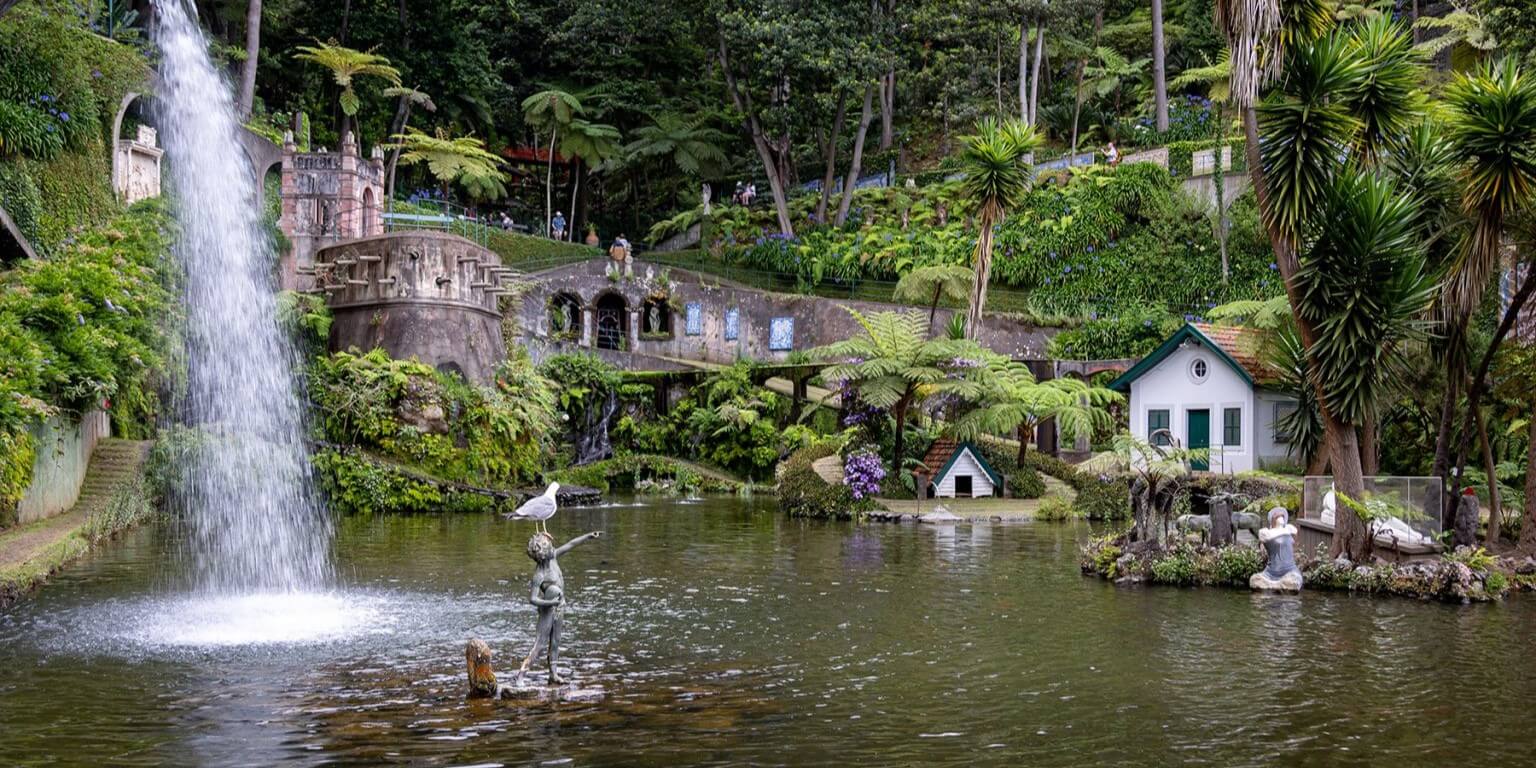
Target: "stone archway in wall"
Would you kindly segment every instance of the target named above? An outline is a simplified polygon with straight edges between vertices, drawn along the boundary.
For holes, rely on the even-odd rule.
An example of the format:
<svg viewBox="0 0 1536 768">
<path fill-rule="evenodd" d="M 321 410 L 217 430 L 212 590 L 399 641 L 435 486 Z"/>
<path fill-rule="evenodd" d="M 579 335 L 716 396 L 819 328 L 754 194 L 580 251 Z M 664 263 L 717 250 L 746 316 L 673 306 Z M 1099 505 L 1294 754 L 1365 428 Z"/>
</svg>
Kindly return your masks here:
<svg viewBox="0 0 1536 768">
<path fill-rule="evenodd" d="M 555 340 L 576 340 L 582 337 L 583 312 L 581 299 L 573 293 L 563 291 L 557 293 L 550 298 L 548 304 L 548 335 Z"/>
<path fill-rule="evenodd" d="M 651 297 L 644 300 L 640 314 L 640 333 L 642 338 L 651 338 L 656 339 L 672 337 L 674 330 L 674 315 L 668 299 Z"/>
<path fill-rule="evenodd" d="M 629 326 L 628 303 L 622 295 L 616 292 L 610 291 L 602 294 L 594 301 L 595 329 L 595 346 L 600 349 L 623 350 L 628 347 Z"/>
<path fill-rule="evenodd" d="M 265 200 L 265 180 L 273 168 L 282 165 L 282 148 L 268 139 L 242 126 L 237 136 L 245 159 L 252 170 L 252 177 L 255 181 L 258 203 Z M 124 120 L 135 107 L 142 111 L 147 100 L 152 99 L 152 95 L 136 92 L 128 92 L 121 99 L 113 119 L 110 149 L 112 153 L 113 175 L 115 180 L 127 170 L 122 168 L 117 149 L 119 141 L 123 139 L 122 131 Z M 152 78 L 151 88 L 158 84 Z"/>
</svg>

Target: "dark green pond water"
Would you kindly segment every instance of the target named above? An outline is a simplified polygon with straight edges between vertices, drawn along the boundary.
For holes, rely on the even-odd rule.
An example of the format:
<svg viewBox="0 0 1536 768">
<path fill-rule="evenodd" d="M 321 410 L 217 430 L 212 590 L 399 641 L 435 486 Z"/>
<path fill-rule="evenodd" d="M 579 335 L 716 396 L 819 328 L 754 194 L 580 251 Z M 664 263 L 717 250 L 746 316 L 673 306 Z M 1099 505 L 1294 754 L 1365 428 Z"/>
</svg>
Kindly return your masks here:
<svg viewBox="0 0 1536 768">
<path fill-rule="evenodd" d="M 1517 597 L 1500 606 L 1459 607 L 1314 593 L 1282 598 L 1235 591 L 1119 588 L 1079 576 L 1073 552 L 1087 529 L 1045 524 L 985 524 L 952 528 L 786 521 L 769 502 L 728 499 L 564 510 L 551 527 L 559 539 L 600 527 L 608 536 L 562 557 L 567 584 L 566 658 L 581 682 L 607 691 L 601 703 L 548 705 L 464 701 L 462 647 L 469 636 L 489 641 L 504 675 L 529 648 L 533 614 L 525 599 L 527 526 L 488 517 L 345 519 L 338 528 L 337 559 L 347 588 L 329 601 L 268 605 L 261 626 L 314 628 L 312 643 L 231 645 L 219 631 L 200 628 L 206 607 L 168 594 L 181 568 L 168 528 L 142 530 L 69 571 L 0 618 L 0 765 L 562 765 L 589 766 L 773 765 L 1134 766 L 1172 765 L 1528 765 L 1536 761 L 1530 706 L 1536 698 L 1536 601 Z"/>
</svg>

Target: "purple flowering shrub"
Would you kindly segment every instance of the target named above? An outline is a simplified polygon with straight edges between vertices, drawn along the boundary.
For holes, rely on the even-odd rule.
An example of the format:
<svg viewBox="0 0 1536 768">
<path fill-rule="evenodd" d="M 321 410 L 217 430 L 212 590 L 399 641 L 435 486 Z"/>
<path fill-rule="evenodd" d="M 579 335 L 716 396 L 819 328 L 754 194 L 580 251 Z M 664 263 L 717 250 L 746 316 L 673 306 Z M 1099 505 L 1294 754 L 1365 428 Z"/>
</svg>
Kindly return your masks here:
<svg viewBox="0 0 1536 768">
<path fill-rule="evenodd" d="M 855 500 L 860 500 L 878 495 L 886 473 L 883 463 L 877 454 L 870 448 L 862 448 L 846 455 L 844 463 L 844 485 L 848 486 Z"/>
</svg>

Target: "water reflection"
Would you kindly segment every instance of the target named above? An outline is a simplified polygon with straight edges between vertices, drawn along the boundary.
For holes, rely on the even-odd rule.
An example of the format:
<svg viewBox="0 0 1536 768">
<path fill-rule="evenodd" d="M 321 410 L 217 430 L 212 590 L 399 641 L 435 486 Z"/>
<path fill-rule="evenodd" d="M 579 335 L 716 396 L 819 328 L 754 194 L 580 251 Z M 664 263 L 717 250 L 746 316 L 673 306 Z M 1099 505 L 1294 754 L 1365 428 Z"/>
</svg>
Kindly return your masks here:
<svg viewBox="0 0 1536 768">
<path fill-rule="evenodd" d="M 339 526 L 338 553 L 349 608 L 374 611 L 361 627 L 295 646 L 240 646 L 149 644 L 132 631 L 137 610 L 173 622 L 178 603 L 155 598 L 152 575 L 175 543 L 146 530 L 72 571 L 0 620 L 0 763 L 433 765 L 528 765 L 564 759 L 575 765 L 1365 765 L 1520 764 L 1536 745 L 1521 725 L 1536 679 L 1524 649 L 1536 620 L 1527 601 L 1471 609 L 1342 595 L 1256 596 L 1237 591 L 1120 588 L 1078 575 L 1072 553 L 1083 531 L 1053 525 L 859 526 L 786 520 L 758 501 L 728 499 L 681 507 L 665 502 L 562 512 L 559 539 L 601 527 L 609 536 L 569 555 L 566 660 L 583 684 L 605 690 L 602 702 L 575 704 L 465 702 L 461 648 L 471 635 L 491 643 L 504 674 L 528 651 L 533 613 L 522 598 L 527 530 L 489 517 L 344 519 Z"/>
</svg>

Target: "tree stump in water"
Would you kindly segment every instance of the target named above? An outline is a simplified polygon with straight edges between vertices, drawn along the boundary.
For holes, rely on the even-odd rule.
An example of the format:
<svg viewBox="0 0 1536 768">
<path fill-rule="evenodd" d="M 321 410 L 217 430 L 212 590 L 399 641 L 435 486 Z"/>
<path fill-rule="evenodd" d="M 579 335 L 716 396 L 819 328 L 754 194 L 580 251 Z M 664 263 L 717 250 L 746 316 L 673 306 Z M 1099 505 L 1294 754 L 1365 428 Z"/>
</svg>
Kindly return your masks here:
<svg viewBox="0 0 1536 768">
<path fill-rule="evenodd" d="M 469 691 L 468 698 L 495 698 L 498 692 L 498 682 L 492 666 L 492 650 L 483 640 L 471 639 L 466 646 L 465 653 Z"/>
<path fill-rule="evenodd" d="M 1232 522 L 1231 501 L 1223 499 L 1212 501 L 1210 505 L 1211 518 L 1210 544 L 1214 546 L 1220 546 L 1231 544 L 1235 538 Z"/>
</svg>

